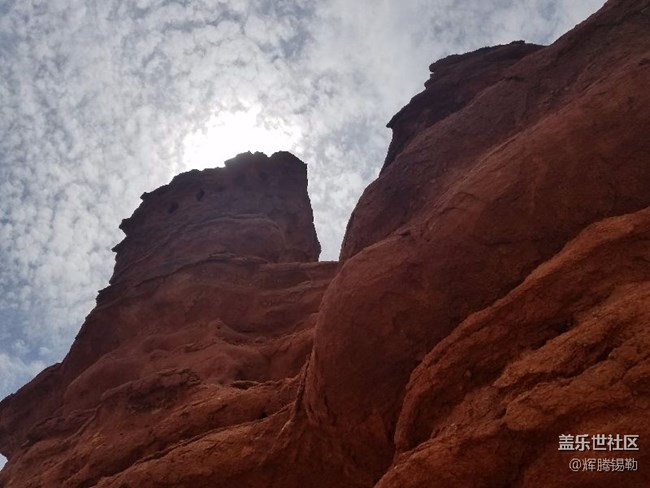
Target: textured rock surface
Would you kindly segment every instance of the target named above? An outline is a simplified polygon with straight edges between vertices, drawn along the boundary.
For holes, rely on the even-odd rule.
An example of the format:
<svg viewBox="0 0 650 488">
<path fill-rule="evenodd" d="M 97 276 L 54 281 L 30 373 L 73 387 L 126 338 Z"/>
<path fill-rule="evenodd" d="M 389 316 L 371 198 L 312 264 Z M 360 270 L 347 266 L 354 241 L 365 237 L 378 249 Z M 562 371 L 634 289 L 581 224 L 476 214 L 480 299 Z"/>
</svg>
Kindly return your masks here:
<svg viewBox="0 0 650 488">
<path fill-rule="evenodd" d="M 650 205 L 650 94 L 646 88 L 650 82 L 648 2 L 610 2 L 596 16 L 549 47 L 531 53 L 509 69 L 504 79 L 477 95 L 467 106 L 418 133 L 365 192 L 354 212 L 342 250 L 342 258 L 347 260 L 327 291 L 320 309 L 305 402 L 314 422 L 333 430 L 329 435 L 344 437 L 366 471 L 379 474 L 391 463 L 394 451 L 394 436 L 410 374 L 433 347 L 470 314 L 485 308 L 520 284 L 537 266 L 553 257 L 584 228 L 604 218 L 638 211 Z"/>
<path fill-rule="evenodd" d="M 529 274 L 525 281 L 491 306 L 470 316 L 428 354 L 410 378 L 395 437 L 398 453 L 396 467 L 383 478 L 378 487 L 470 486 L 473 480 L 487 480 L 493 486 L 644 486 L 649 478 L 650 454 L 641 446 L 640 452 L 603 452 L 571 453 L 558 451 L 558 433 L 602 433 L 637 434 L 642 439 L 650 438 L 650 423 L 647 418 L 650 399 L 650 208 L 638 212 L 600 221 L 585 229 L 556 255 Z M 642 471 L 635 476 L 618 472 L 570 473 L 567 464 L 572 457 L 612 457 L 635 457 Z"/>
<path fill-rule="evenodd" d="M 260 153 L 245 153 L 226 163 L 226 167 L 200 171 L 195 170 L 179 175 L 169 184 L 142 196 L 143 202 L 130 219 L 124 219 L 120 227 L 127 237 L 113 249 L 117 252 L 115 268 L 111 283 L 129 280 L 142 281 L 147 278 L 167 274 L 186 265 L 214 255 L 230 255 L 258 257 L 270 262 L 305 262 L 316 261 L 320 253 L 320 247 L 314 230 L 312 212 L 305 212 L 305 204 L 308 200 L 306 170 L 292 154 L 279 152 L 269 158 Z"/>
<path fill-rule="evenodd" d="M 341 252 L 341 264 L 315 262 L 319 250 L 312 226 L 303 165 L 287 154 L 245 156 L 225 170 L 184 175 L 146 197 L 140 209 L 123 226 L 128 238 L 120 245 L 112 285 L 103 291 L 64 363 L 52 367 L 0 405 L 0 451 L 9 457 L 0 486 L 198 487 L 485 487 L 644 486 L 650 484 L 650 456 L 645 448 L 650 435 L 650 167 L 650 0 L 610 0 L 597 14 L 547 48 L 514 43 L 434 62 L 431 81 L 391 122 L 395 134 L 381 176 L 367 188 L 351 218 Z M 639 434 L 640 451 L 571 453 L 557 450 L 559 434 Z M 573 473 L 567 465 L 572 457 L 635 457 L 637 472 Z M 273 164 L 274 174 L 260 175 Z"/>
<path fill-rule="evenodd" d="M 111 286 L 99 293 L 96 307 L 88 317 L 64 362 L 49 368 L 19 392 L 0 403 L 0 443 L 2 452 L 11 460 L 0 476 L 0 486 L 93 486 L 100 478 L 118 473 L 144 457 L 151 456 L 193 436 L 271 416 L 295 399 L 297 384 L 295 379 L 311 349 L 314 318 L 323 292 L 335 270 L 336 263 L 316 262 L 319 252 L 308 195 L 305 164 L 285 152 L 268 158 L 261 154 L 244 154 L 229 162 L 225 168 L 186 173 L 175 178 L 169 185 L 143 196 L 143 202 L 132 218 L 122 223 L 128 237 L 117 247 L 116 266 Z"/>
<path fill-rule="evenodd" d="M 388 122 L 387 126 L 393 130 L 393 138 L 388 149 L 383 171 L 417 134 L 466 106 L 478 95 L 486 89 L 508 77 L 512 80 L 517 80 L 516 75 L 507 75 L 507 69 L 525 56 L 541 48 L 537 45 L 527 44 L 522 41 L 517 41 L 508 45 L 483 48 L 473 52 L 461 55 L 451 55 L 428 66 L 431 73 L 430 78 L 425 84 L 426 89 L 415 97 Z M 508 127 L 501 127 L 503 131 Z"/>
</svg>

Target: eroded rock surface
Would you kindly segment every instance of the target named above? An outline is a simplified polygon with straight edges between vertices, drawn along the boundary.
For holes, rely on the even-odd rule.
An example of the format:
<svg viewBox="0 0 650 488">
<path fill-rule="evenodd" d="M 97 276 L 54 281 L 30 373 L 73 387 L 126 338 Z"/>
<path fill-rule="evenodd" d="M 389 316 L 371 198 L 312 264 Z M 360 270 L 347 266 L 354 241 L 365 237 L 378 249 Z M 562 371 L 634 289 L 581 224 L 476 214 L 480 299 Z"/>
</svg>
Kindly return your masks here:
<svg viewBox="0 0 650 488">
<path fill-rule="evenodd" d="M 171 185 L 146 196 L 140 209 L 123 226 L 128 238 L 119 247 L 113 284 L 101 293 L 68 357 L 0 404 L 0 450 L 10 458 L 0 480 L 7 486 L 364 488 L 644 486 L 650 484 L 650 455 L 645 447 L 650 437 L 650 165 L 650 1 L 610 0 L 599 12 L 548 48 L 517 43 L 450 57 L 433 64 L 431 81 L 391 122 L 395 134 L 381 175 L 365 191 L 351 218 L 341 252 L 341 264 L 316 262 L 318 253 L 302 164 L 289 155 L 248 155 L 218 173 L 180 175 Z M 561 434 L 638 434 L 640 451 L 558 451 Z M 635 458 L 639 469 L 625 472 L 572 472 L 568 463 L 573 458 Z M 275 162 L 278 170 L 263 179 L 260 167 Z M 234 199 L 216 196 L 221 185 Z"/>
<path fill-rule="evenodd" d="M 116 264 L 111 286 L 99 293 L 96 307 L 89 315 L 64 362 L 47 369 L 23 389 L 0 403 L 0 448 L 10 461 L 0 476 L 0 486 L 61 487 L 94 486 L 102 477 L 113 476 L 147 456 L 157 456 L 172 446 L 204 433 L 269 417 L 295 400 L 298 383 L 295 379 L 311 350 L 313 327 L 321 297 L 336 268 L 336 262 L 316 262 L 320 251 L 313 225 L 313 217 L 307 193 L 306 165 L 287 153 L 277 153 L 270 157 L 247 153 L 228 162 L 225 168 L 191 172 L 176 177 L 170 184 L 144 196 L 140 208 L 122 225 L 127 237 L 117 248 Z"/>
<path fill-rule="evenodd" d="M 270 262 L 316 262 L 321 251 L 314 228 L 311 209 L 307 212 L 306 169 L 298 170 L 301 164 L 292 154 L 280 152 L 267 159 L 264 155 L 247 153 L 227 162 L 225 169 L 194 170 L 177 176 L 170 184 L 142 196 L 143 202 L 131 218 L 123 220 L 120 227 L 126 234 L 125 239 L 115 247 L 116 264 L 111 284 L 129 280 L 142 281 L 147 278 L 170 273 L 186 265 L 217 255 L 258 257 Z"/>
<path fill-rule="evenodd" d="M 396 427 L 404 411 L 404 395 L 416 366 L 469 315 L 487 307 L 522 283 L 539 265 L 551 259 L 586 227 L 609 217 L 640 211 L 650 205 L 650 138 L 650 93 L 644 88 L 650 81 L 648 60 L 650 40 L 648 2 L 609 2 L 599 13 L 549 47 L 534 51 L 509 68 L 503 79 L 475 96 L 468 105 L 418 133 L 365 191 L 352 217 L 341 252 L 344 265 L 329 287 L 320 309 L 305 402 L 313 421 L 333 431 L 329 435 L 346 439 L 347 450 L 355 452 L 363 469 L 378 475 L 389 467 L 395 453 Z M 557 475 L 574 475 L 563 466 L 557 468 Z M 557 443 L 548 442 L 543 448 L 557 450 Z M 547 439 L 562 432 L 548 431 Z"/>
</svg>

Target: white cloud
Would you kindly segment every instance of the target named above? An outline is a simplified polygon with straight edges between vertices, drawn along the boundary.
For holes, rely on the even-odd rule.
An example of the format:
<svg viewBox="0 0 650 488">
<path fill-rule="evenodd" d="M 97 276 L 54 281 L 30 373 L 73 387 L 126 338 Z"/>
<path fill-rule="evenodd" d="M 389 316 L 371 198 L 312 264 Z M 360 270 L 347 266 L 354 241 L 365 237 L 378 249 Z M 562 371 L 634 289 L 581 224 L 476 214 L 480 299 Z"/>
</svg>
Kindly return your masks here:
<svg viewBox="0 0 650 488">
<path fill-rule="evenodd" d="M 25 345 L 25 343 L 17 344 L 22 341 L 17 341 L 9 348 L 9 352 L 0 352 L 0 391 L 6 391 L 15 385 L 15 381 L 23 382 L 28 380 L 34 376 L 47 366 L 45 362 L 37 360 L 25 362 L 16 355 L 29 353 L 30 348 Z"/>
<path fill-rule="evenodd" d="M 196 165 L 216 165 L 242 149 L 247 138 L 269 152 L 280 142 L 309 164 L 311 195 L 325 258 L 335 259 L 348 216 L 362 191 L 381 166 L 390 135 L 383 124 L 423 86 L 429 63 L 444 55 L 521 38 L 548 43 L 602 5 L 602 0 L 457 1 L 453 0 L 391 2 L 330 0 L 191 1 L 142 0 L 93 2 L 86 0 L 36 0 L 0 4 L 0 232 L 0 369 L 0 397 L 18 387 L 45 364 L 61 359 L 94 301 L 96 290 L 106 285 L 114 260 L 109 249 L 122 238 L 117 224 L 137 207 L 139 195 L 169 181 L 173 175 Z M 239 141 L 225 122 L 248 132 Z"/>
</svg>

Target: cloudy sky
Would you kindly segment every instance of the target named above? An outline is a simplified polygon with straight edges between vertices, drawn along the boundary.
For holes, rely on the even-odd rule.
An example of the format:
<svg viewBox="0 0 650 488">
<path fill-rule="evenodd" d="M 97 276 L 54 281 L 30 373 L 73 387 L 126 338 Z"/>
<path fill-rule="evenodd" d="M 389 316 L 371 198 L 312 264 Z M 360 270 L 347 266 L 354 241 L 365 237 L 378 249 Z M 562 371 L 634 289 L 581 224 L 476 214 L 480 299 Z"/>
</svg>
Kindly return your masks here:
<svg viewBox="0 0 650 488">
<path fill-rule="evenodd" d="M 428 75 L 427 65 L 442 56 L 519 39 L 548 44 L 599 8 L 604 0 L 5 0 L 0 0 L 0 398 L 17 389 L 45 366 L 61 359 L 93 304 L 96 291 L 106 286 L 114 261 L 110 248 L 123 238 L 117 226 L 139 204 L 139 195 L 164 184 L 181 171 L 220 165 L 222 161 L 246 150 L 290 150 L 309 164 L 310 192 L 325 260 L 336 258 L 347 219 L 363 188 L 378 174 L 391 133 L 383 125 L 421 88 Z"/>
</svg>

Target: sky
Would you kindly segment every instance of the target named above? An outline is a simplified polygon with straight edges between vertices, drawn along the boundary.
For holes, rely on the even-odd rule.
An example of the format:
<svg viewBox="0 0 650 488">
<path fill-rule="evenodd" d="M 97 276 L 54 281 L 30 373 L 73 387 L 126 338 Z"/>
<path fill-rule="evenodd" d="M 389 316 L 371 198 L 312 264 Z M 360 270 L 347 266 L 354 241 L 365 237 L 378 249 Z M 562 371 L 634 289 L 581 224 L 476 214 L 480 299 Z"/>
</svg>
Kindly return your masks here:
<svg viewBox="0 0 650 488">
<path fill-rule="evenodd" d="M 195 168 L 214 167 L 241 152 L 290 150 L 309 165 L 309 190 L 324 259 L 336 259 L 347 220 L 364 187 L 378 175 L 391 135 L 385 123 L 420 90 L 428 77 L 428 64 L 444 56 L 520 39 L 543 44 L 550 43 L 601 7 L 604 0 L 214 0 L 0 0 L 0 398 L 14 391 L 48 365 L 62 359 L 94 302 L 97 290 L 106 286 L 115 260 L 110 250 L 123 236 L 117 225 L 138 206 L 140 195 L 168 182 L 175 174 Z"/>
</svg>

